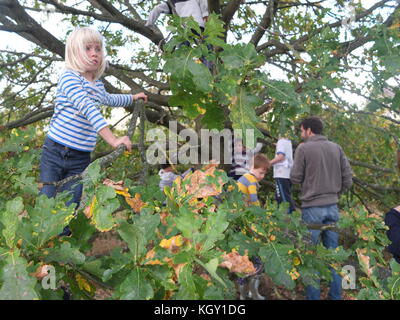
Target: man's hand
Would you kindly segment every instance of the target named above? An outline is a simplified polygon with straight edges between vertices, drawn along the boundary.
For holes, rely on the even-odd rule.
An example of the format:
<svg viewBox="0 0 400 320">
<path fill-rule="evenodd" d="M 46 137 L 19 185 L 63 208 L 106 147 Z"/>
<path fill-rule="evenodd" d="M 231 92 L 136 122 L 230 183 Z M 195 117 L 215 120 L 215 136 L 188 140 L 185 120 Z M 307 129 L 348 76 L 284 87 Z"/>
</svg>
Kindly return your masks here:
<svg viewBox="0 0 400 320">
<path fill-rule="evenodd" d="M 135 95 L 133 95 L 133 100 L 143 99 L 146 103 L 148 100 L 148 99 L 147 95 L 142 92 L 139 93 Z"/>
<path fill-rule="evenodd" d="M 394 208 L 394 209 L 400 213 L 400 205 Z"/>
<path fill-rule="evenodd" d="M 111 144 L 113 148 L 117 148 L 118 146 L 122 144 L 125 145 L 128 151 L 131 151 L 132 147 L 132 143 L 129 138 L 128 136 L 122 136 L 124 137 L 116 138 Z"/>
</svg>

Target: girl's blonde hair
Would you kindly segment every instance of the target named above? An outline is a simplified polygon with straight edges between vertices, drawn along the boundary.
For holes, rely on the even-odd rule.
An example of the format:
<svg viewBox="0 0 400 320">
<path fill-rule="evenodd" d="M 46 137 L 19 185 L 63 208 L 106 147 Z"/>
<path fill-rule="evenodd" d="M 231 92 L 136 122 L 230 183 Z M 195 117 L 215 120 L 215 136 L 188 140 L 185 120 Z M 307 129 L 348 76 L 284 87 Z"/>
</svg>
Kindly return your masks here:
<svg viewBox="0 0 400 320">
<path fill-rule="evenodd" d="M 88 27 L 81 27 L 76 29 L 71 33 L 67 39 L 66 43 L 65 56 L 65 68 L 73 70 L 82 73 L 86 72 L 87 68 L 90 64 L 90 60 L 86 53 L 86 45 L 91 42 L 95 43 L 100 44 L 102 52 L 101 53 L 101 60 L 98 69 L 94 73 L 94 79 L 96 80 L 100 78 L 104 72 L 106 67 L 105 52 L 105 46 L 103 36 L 99 32 Z"/>
</svg>

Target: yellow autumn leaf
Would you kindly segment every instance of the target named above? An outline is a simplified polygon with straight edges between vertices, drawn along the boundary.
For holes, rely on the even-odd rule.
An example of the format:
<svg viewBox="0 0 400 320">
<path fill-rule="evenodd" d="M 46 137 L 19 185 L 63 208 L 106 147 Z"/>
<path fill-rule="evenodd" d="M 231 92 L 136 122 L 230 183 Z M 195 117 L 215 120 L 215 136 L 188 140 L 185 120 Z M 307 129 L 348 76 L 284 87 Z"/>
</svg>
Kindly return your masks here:
<svg viewBox="0 0 400 320">
<path fill-rule="evenodd" d="M 293 264 L 296 266 L 300 265 L 301 262 L 299 258 L 298 257 L 294 257 L 296 258 L 293 258 Z"/>
<path fill-rule="evenodd" d="M 176 235 L 178 236 L 174 236 L 167 240 L 168 239 L 164 239 L 160 242 L 160 246 L 163 248 L 170 250 L 175 250 L 183 245 L 183 239 L 181 235 Z"/>
<path fill-rule="evenodd" d="M 131 196 L 128 191 L 130 189 L 126 188 L 123 190 L 115 190 L 116 194 L 117 194 L 121 195 L 125 197 L 129 197 L 130 198 Z"/>
<path fill-rule="evenodd" d="M 160 247 L 167 249 L 169 249 L 171 245 L 171 240 L 163 239 L 162 240 L 159 245 L 160 245 Z"/>
<path fill-rule="evenodd" d="M 80 290 L 84 290 L 90 293 L 92 290 L 91 286 L 90 285 L 87 280 L 80 275 L 81 274 L 76 274 L 75 278 L 77 283 Z"/>
<path fill-rule="evenodd" d="M 294 269 L 290 272 L 289 273 L 289 274 L 293 281 L 294 280 L 295 280 L 299 278 L 300 276 L 300 274 L 296 271 L 298 270 Z"/>
<path fill-rule="evenodd" d="M 94 208 L 97 206 L 97 200 L 96 196 L 94 196 L 91 203 L 88 207 L 85 208 L 84 213 L 87 218 L 90 219 L 93 215 Z"/>
<path fill-rule="evenodd" d="M 173 239 L 173 243 L 174 245 L 179 247 L 183 245 L 183 242 L 182 237 L 183 236 L 179 235 L 172 238 Z"/>
<path fill-rule="evenodd" d="M 206 109 L 203 108 L 199 106 L 197 106 L 197 110 L 201 115 L 202 113 L 202 115 L 206 113 Z"/>
</svg>

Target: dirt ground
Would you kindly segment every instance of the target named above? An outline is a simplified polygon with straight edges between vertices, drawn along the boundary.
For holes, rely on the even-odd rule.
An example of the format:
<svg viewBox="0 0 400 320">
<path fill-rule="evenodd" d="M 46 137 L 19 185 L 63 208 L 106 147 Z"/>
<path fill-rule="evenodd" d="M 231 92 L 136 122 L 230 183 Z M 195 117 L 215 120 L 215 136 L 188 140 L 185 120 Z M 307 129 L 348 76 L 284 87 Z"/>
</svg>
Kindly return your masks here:
<svg viewBox="0 0 400 320">
<path fill-rule="evenodd" d="M 110 253 L 114 248 L 119 247 L 124 249 L 128 248 L 125 242 L 119 239 L 117 232 L 113 231 L 109 231 L 111 232 L 106 232 L 97 234 L 92 243 L 92 249 L 86 253 L 86 256 L 92 256 L 99 257 L 110 254 Z M 94 300 L 106 300 L 110 298 L 112 294 L 112 290 L 102 287 L 96 283 L 92 282 L 96 289 Z"/>
</svg>

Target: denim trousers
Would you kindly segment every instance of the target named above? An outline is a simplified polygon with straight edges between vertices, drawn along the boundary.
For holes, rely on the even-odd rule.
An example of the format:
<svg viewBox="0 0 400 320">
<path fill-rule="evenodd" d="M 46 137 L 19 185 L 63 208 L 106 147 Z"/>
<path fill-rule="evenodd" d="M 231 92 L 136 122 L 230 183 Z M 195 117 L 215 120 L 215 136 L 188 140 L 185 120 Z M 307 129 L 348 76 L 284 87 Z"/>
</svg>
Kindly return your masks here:
<svg viewBox="0 0 400 320">
<path fill-rule="evenodd" d="M 90 163 L 90 152 L 79 151 L 74 149 L 69 148 L 54 141 L 47 137 L 46 138 L 42 150 L 40 165 L 40 181 L 44 184 L 39 194 L 46 194 L 49 198 L 54 197 L 56 193 L 68 190 L 72 195 L 72 199 L 66 202 L 67 207 L 72 203 L 76 203 L 76 209 L 79 205 L 82 194 L 83 186 L 82 184 L 77 184 L 77 180 L 73 180 L 57 188 L 53 185 L 45 183 L 53 182 L 57 182 L 74 175 L 82 173 Z"/>
<path fill-rule="evenodd" d="M 326 206 L 302 208 L 302 218 L 305 223 L 314 224 L 329 224 L 337 222 L 339 219 L 339 210 L 336 204 Z M 337 232 L 326 230 L 323 231 L 319 230 L 310 230 L 313 244 L 318 244 L 321 236 L 322 242 L 325 247 L 329 249 L 334 249 L 338 247 L 338 243 L 339 237 Z M 332 275 L 332 279 L 330 283 L 330 289 L 327 297 L 332 300 L 341 300 L 342 290 L 342 279 L 333 268 L 330 268 Z M 307 286 L 306 289 L 307 300 L 320 300 L 320 292 L 319 279 L 318 282 L 318 287 Z"/>
</svg>

